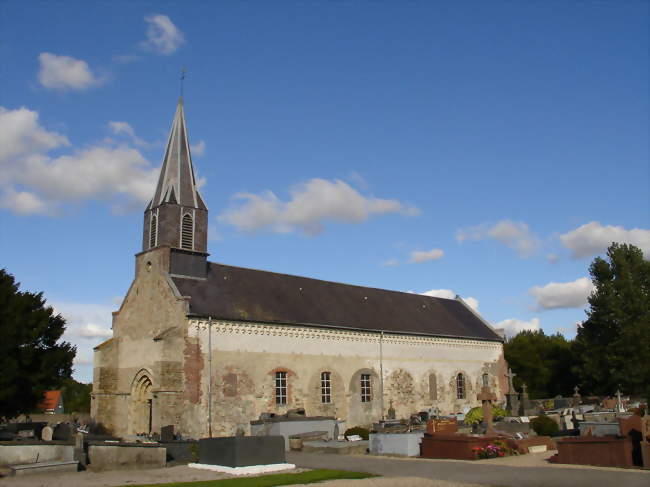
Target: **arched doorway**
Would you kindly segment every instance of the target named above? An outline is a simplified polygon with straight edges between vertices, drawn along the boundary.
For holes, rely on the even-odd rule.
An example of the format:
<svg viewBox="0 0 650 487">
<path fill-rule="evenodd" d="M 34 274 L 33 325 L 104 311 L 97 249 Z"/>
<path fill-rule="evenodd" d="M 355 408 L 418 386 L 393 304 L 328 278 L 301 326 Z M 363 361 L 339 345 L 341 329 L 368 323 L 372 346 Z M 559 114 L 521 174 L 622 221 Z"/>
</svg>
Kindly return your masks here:
<svg viewBox="0 0 650 487">
<path fill-rule="evenodd" d="M 143 434 L 147 435 L 151 434 L 152 428 L 153 389 L 152 385 L 152 381 L 148 372 L 142 369 L 135 377 L 132 384 L 131 393 L 130 416 L 130 430 L 131 434 Z"/>
</svg>

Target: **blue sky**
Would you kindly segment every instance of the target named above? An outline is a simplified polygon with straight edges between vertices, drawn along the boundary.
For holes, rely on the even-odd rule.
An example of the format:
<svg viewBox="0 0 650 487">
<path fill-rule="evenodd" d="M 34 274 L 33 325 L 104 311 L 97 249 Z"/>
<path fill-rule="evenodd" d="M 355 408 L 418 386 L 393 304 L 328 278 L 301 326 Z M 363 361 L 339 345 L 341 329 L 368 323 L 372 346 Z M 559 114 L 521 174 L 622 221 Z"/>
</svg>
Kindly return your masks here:
<svg viewBox="0 0 650 487">
<path fill-rule="evenodd" d="M 195 168 L 203 183 L 201 192 L 210 210 L 210 260 L 375 287 L 466 298 L 487 320 L 511 333 L 531 327 L 573 336 L 589 294 L 588 265 L 613 240 L 635 243 L 650 257 L 648 133 L 648 2 L 92 2 L 1 2 L 0 9 L 2 76 L 0 101 L 0 262 L 27 290 L 42 291 L 50 303 L 68 319 L 67 338 L 79 346 L 76 378 L 91 380 L 92 347 L 110 335 L 110 311 L 117 309 L 133 277 L 133 255 L 140 250 L 142 213 L 153 188 L 179 92 L 179 70 L 186 66 L 185 108 Z"/>
</svg>

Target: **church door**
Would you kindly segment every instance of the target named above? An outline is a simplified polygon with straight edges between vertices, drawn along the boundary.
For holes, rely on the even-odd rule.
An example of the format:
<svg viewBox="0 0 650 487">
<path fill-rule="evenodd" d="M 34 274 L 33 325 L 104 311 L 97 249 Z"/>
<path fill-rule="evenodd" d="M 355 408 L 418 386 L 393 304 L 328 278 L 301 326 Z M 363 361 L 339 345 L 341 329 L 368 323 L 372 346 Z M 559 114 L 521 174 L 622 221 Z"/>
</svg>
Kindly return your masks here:
<svg viewBox="0 0 650 487">
<path fill-rule="evenodd" d="M 132 386 L 130 405 L 130 433 L 138 435 L 143 434 L 147 435 L 151 434 L 152 428 L 152 417 L 153 399 L 152 382 L 149 376 L 141 371 L 137 374 Z"/>
</svg>

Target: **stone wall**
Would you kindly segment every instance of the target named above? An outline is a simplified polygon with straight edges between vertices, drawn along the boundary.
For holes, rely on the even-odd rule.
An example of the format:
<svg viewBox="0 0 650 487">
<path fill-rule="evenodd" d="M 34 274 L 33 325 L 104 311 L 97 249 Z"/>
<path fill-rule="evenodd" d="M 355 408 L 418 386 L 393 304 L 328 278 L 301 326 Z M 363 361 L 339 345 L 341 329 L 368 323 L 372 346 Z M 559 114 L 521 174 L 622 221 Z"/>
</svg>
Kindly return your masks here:
<svg viewBox="0 0 650 487">
<path fill-rule="evenodd" d="M 284 413 L 291 408 L 305 408 L 308 415 L 332 415 L 346 420 L 348 426 L 368 425 L 382 417 L 379 347 L 381 342 L 383 357 L 384 415 L 391 401 L 398 417 L 408 417 L 411 413 L 436 406 L 444 413 L 461 411 L 463 407 L 480 405 L 476 396 L 481 387 L 483 374 L 488 374 L 489 381 L 500 399 L 504 398 L 505 384 L 499 379 L 506 371 L 501 343 L 439 338 L 386 335 L 382 339 L 379 334 L 304 327 L 213 321 L 212 328 L 212 402 L 213 434 L 232 435 L 239 426 L 248 429 L 248 421 L 255 419 L 263 412 Z M 189 322 L 188 335 L 196 340 L 203 356 L 200 400 L 194 404 L 186 404 L 186 411 L 193 409 L 195 421 L 186 425 L 190 436 L 199 437 L 207 433 L 207 339 L 207 323 L 194 320 Z M 287 371 L 288 396 L 286 405 L 276 405 L 274 379 L 276 371 Z M 320 375 L 324 370 L 331 373 L 332 402 L 324 405 L 321 400 Z M 372 383 L 372 401 L 361 403 L 360 376 L 365 373 L 370 374 Z M 456 399 L 456 377 L 459 372 L 466 376 L 466 399 Z M 429 388 L 432 383 L 436 388 L 434 396 Z"/>
</svg>

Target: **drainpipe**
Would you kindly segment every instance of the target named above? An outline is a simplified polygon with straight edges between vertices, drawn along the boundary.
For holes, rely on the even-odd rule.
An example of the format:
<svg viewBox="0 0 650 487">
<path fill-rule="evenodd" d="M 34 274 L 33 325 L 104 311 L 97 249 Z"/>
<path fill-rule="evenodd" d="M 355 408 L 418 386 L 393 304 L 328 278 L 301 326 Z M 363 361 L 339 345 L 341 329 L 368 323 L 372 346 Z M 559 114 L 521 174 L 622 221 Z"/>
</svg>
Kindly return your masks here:
<svg viewBox="0 0 650 487">
<path fill-rule="evenodd" d="M 379 351 L 380 359 L 380 394 L 381 416 L 382 421 L 385 419 L 384 412 L 384 389 L 383 366 L 383 341 L 384 333 L 382 330 L 380 333 Z"/>
<path fill-rule="evenodd" d="M 209 370 L 208 393 L 208 432 L 209 438 L 212 438 L 212 377 L 212 345 L 211 334 L 212 320 L 209 316 L 208 323 L 208 358 Z"/>
</svg>

